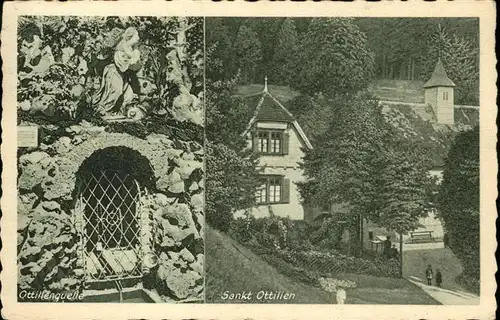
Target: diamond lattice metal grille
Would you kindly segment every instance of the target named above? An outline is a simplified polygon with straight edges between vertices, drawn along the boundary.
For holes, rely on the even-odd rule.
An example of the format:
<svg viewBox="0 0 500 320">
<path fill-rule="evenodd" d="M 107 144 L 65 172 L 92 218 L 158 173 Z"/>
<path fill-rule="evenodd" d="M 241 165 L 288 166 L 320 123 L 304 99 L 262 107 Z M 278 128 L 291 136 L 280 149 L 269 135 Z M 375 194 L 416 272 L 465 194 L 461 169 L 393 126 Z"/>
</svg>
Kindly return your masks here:
<svg viewBox="0 0 500 320">
<path fill-rule="evenodd" d="M 82 231 L 85 272 L 88 282 L 133 278 L 142 276 L 141 262 L 142 254 L 140 240 L 140 189 L 135 179 L 127 174 L 105 171 L 90 175 L 82 185 L 79 199 L 82 210 Z"/>
</svg>

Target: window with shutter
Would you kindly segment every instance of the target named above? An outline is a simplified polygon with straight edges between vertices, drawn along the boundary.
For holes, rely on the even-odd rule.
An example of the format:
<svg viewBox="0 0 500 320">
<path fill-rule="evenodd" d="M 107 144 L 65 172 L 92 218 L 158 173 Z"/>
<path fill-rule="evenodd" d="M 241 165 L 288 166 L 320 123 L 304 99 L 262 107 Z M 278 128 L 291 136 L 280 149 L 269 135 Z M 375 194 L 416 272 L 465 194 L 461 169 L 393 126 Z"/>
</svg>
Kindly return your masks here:
<svg viewBox="0 0 500 320">
<path fill-rule="evenodd" d="M 259 152 L 259 141 L 258 134 L 256 131 L 253 135 L 253 139 L 252 144 L 253 150 L 255 153 Z"/>
<path fill-rule="evenodd" d="M 261 187 L 256 190 L 256 200 L 257 204 L 269 204 L 290 203 L 290 181 L 282 176 L 271 175 L 269 176 L 262 176 L 263 182 Z"/>
<path fill-rule="evenodd" d="M 282 186 L 282 203 L 290 203 L 290 180 L 288 179 L 283 179 Z"/>
<path fill-rule="evenodd" d="M 282 154 L 285 155 L 289 154 L 289 134 L 285 132 L 283 134 L 283 141 Z"/>
</svg>

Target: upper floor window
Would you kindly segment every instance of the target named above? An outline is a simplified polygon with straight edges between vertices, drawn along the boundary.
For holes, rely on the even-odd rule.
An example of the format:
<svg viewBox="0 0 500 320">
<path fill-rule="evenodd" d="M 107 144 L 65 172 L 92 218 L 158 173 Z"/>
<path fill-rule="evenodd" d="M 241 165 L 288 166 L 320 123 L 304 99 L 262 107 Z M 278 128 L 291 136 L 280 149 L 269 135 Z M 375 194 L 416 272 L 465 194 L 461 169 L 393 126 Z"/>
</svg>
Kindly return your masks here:
<svg viewBox="0 0 500 320">
<path fill-rule="evenodd" d="M 271 132 L 270 135 L 270 153 L 274 154 L 278 154 L 282 153 L 281 150 L 282 141 L 283 137 L 283 132 Z"/>
<path fill-rule="evenodd" d="M 262 154 L 273 155 L 281 155 L 288 154 L 288 134 L 283 131 L 273 130 L 258 130 L 254 136 L 254 151 L 258 152 Z"/>
<path fill-rule="evenodd" d="M 261 132 L 263 131 L 259 132 L 258 133 L 258 151 L 261 153 L 268 153 L 269 147 L 269 136 L 267 132 Z"/>
</svg>

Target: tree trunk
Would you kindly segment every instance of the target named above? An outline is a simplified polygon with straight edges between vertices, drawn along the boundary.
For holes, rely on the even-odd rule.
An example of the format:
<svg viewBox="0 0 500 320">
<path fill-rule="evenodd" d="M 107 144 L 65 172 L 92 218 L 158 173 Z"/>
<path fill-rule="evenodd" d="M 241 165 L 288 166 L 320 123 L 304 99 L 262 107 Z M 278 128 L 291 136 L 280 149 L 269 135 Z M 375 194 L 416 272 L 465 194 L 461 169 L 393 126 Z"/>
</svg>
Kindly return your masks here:
<svg viewBox="0 0 500 320">
<path fill-rule="evenodd" d="M 412 60 L 412 79 L 410 80 L 414 80 L 416 79 L 415 72 L 415 60 Z"/>
<path fill-rule="evenodd" d="M 403 276 L 403 235 L 404 234 L 400 233 L 400 251 L 399 249 L 400 255 L 399 253 L 400 259 L 400 269 L 399 271 L 401 279 Z"/>
<path fill-rule="evenodd" d="M 408 72 L 407 76 L 407 80 L 411 80 L 411 68 L 412 60 L 413 59 L 409 58 L 407 68 L 408 66 L 407 72 Z"/>
<path fill-rule="evenodd" d="M 364 237 L 363 222 L 363 218 L 360 214 L 360 256 L 363 256 L 364 246 Z"/>
</svg>

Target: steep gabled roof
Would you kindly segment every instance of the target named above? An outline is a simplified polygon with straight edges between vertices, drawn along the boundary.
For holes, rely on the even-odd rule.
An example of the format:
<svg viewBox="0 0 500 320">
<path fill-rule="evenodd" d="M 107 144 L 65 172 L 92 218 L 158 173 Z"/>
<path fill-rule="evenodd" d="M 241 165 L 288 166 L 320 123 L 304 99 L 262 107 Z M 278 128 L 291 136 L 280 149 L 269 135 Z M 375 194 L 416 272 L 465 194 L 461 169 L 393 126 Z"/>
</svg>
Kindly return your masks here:
<svg viewBox="0 0 500 320">
<path fill-rule="evenodd" d="M 263 91 L 244 97 L 249 99 L 249 103 L 256 103 L 256 108 L 253 116 L 242 135 L 246 135 L 256 121 L 261 121 L 287 122 L 292 124 L 300 137 L 303 141 L 307 148 L 312 149 L 312 145 L 303 130 L 290 112 L 284 107 L 282 103 L 269 92 L 267 85 L 267 79 Z"/>
<path fill-rule="evenodd" d="M 432 74 L 430 79 L 425 83 L 423 87 L 425 88 L 438 87 L 453 87 L 457 86 L 453 83 L 453 81 L 448 78 L 447 74 L 440 58 L 438 61 Z"/>
<path fill-rule="evenodd" d="M 262 96 L 257 106 L 256 120 L 271 121 L 293 121 L 294 119 L 291 113 L 276 99 L 267 92 L 265 91 Z"/>
</svg>

